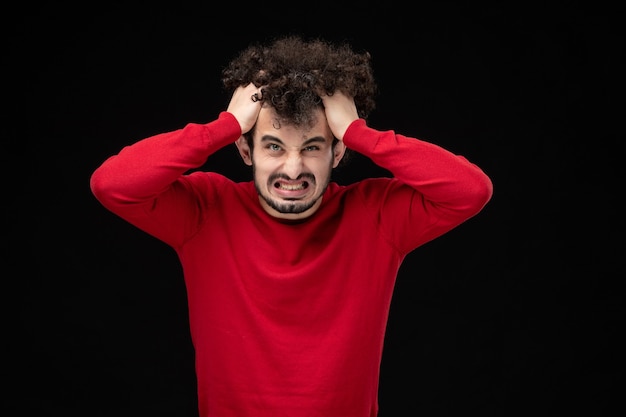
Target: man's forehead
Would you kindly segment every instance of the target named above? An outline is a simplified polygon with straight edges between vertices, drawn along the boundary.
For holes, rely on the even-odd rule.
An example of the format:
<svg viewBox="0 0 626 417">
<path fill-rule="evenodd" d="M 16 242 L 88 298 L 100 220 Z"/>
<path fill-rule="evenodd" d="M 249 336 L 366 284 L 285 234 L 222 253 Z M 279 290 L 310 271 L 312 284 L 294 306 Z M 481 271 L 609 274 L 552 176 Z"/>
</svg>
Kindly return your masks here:
<svg viewBox="0 0 626 417">
<path fill-rule="evenodd" d="M 263 138 L 270 139 L 274 138 L 280 141 L 287 140 L 298 140 L 303 142 L 308 141 L 314 138 L 323 138 L 326 140 L 332 140 L 332 134 L 328 125 L 324 114 L 321 110 L 317 116 L 314 124 L 311 126 L 306 125 L 298 126 L 286 122 L 278 117 L 272 108 L 263 106 L 257 120 L 255 136 L 258 138 Z"/>
</svg>

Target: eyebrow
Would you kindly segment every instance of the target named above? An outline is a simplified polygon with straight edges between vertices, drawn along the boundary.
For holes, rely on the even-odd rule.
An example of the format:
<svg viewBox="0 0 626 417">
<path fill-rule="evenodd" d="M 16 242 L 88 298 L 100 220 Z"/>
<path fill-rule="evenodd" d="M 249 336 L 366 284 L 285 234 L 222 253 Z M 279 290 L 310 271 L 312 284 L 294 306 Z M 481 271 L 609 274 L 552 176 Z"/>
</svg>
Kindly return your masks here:
<svg viewBox="0 0 626 417">
<path fill-rule="evenodd" d="M 282 145 L 285 145 L 283 141 L 277 137 L 270 135 L 265 135 L 261 137 L 260 141 L 261 143 L 268 142 L 276 142 Z M 326 141 L 324 137 L 320 136 L 316 136 L 306 140 L 302 145 L 302 146 L 306 146 L 311 144 L 314 143 L 326 143 Z"/>
</svg>

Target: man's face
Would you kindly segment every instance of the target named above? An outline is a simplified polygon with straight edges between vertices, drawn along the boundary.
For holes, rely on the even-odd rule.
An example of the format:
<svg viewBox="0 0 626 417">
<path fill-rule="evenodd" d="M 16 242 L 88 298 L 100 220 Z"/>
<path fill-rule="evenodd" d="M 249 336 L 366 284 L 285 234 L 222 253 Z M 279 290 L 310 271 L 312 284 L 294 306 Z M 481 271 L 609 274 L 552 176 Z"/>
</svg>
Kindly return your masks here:
<svg viewBox="0 0 626 417">
<path fill-rule="evenodd" d="M 332 144 L 334 139 L 322 109 L 317 110 L 317 122 L 309 129 L 298 128 L 290 125 L 280 125 L 272 107 L 263 107 L 259 114 L 253 136 L 253 149 L 251 153 L 243 137 L 236 143 L 245 162 L 253 168 L 254 183 L 259 194 L 260 202 L 266 212 L 275 217 L 293 220 L 303 219 L 313 214 L 319 207 L 331 177 L 332 169 L 336 167 L 344 153 L 345 148 L 341 141 L 333 148 Z"/>
</svg>

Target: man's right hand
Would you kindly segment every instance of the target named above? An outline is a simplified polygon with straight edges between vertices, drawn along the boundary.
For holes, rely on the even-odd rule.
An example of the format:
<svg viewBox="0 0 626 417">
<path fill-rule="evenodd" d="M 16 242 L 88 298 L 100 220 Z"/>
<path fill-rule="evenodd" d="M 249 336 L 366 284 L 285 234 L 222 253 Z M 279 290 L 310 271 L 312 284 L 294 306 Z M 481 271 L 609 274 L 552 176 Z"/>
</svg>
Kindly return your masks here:
<svg viewBox="0 0 626 417">
<path fill-rule="evenodd" d="M 262 105 L 262 101 L 258 101 L 253 100 L 253 97 L 256 93 L 258 97 L 261 97 L 261 88 L 256 87 L 252 82 L 246 86 L 238 87 L 234 92 L 226 111 L 230 113 L 236 118 L 240 125 L 242 134 L 246 133 L 252 129 L 255 124 Z"/>
</svg>

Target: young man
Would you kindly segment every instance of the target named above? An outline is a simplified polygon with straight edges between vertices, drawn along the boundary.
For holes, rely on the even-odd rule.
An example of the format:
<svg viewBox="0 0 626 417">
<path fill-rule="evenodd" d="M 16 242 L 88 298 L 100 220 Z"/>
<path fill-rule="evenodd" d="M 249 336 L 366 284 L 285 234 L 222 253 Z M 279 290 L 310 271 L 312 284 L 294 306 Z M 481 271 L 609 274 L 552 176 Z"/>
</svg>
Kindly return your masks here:
<svg viewBox="0 0 626 417">
<path fill-rule="evenodd" d="M 223 83 L 233 93 L 228 108 L 208 124 L 188 124 L 181 129 L 149 137 L 125 148 L 104 162 L 91 176 L 92 193 L 107 209 L 174 248 L 182 264 L 188 297 L 191 334 L 195 352 L 200 417 L 372 417 L 378 415 L 378 381 L 386 324 L 397 272 L 407 254 L 479 213 L 492 195 L 492 183 L 483 171 L 467 160 L 431 143 L 366 126 L 366 117 L 373 108 L 375 87 L 368 53 L 355 53 L 349 46 L 285 36 L 266 45 L 249 46 L 224 69 Z M 392 174 L 390 178 L 369 178 L 347 186 L 331 181 L 332 170 L 339 165 L 348 149 L 363 154 Z M 235 182 L 215 172 L 196 171 L 215 151 L 234 143 L 254 176 L 251 182 Z"/>
</svg>

